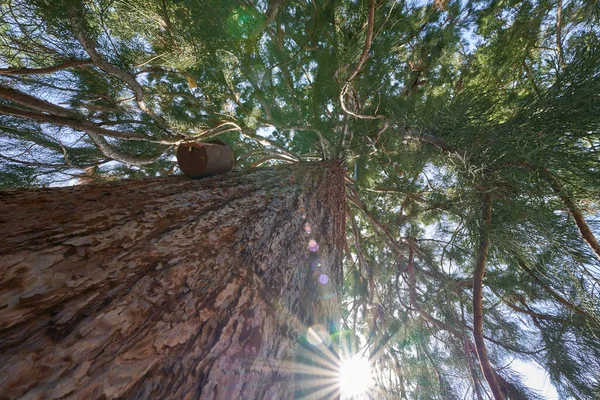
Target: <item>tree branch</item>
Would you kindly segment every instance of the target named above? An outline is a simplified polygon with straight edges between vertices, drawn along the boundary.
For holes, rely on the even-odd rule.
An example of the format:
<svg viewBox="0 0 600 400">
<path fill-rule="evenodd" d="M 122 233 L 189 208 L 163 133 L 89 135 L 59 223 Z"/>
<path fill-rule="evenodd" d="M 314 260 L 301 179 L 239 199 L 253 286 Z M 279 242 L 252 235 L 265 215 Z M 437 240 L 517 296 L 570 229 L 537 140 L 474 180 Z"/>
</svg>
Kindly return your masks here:
<svg viewBox="0 0 600 400">
<path fill-rule="evenodd" d="M 275 142 L 267 138 L 256 135 L 251 134 L 244 132 L 241 128 L 239 129 L 243 137 L 251 139 L 266 147 L 270 147 L 274 148 L 291 161 L 296 162 L 302 160 L 296 155 L 286 150 L 281 146 Z"/>
<path fill-rule="evenodd" d="M 533 74 L 528 64 L 526 59 L 524 59 L 523 62 L 523 66 L 525 70 L 526 74 L 530 81 L 534 90 L 538 96 L 539 97 L 541 97 L 541 92 L 536 82 L 535 81 Z"/>
<path fill-rule="evenodd" d="M 142 87 L 133 75 L 116 67 L 105 61 L 97 51 L 94 43 L 85 36 L 78 19 L 76 17 L 71 18 L 71 22 L 75 29 L 77 39 L 81 44 L 86 52 L 90 57 L 94 64 L 108 74 L 117 78 L 124 82 L 133 92 L 135 96 L 136 102 L 141 110 L 151 116 L 163 129 L 168 130 L 165 125 L 164 121 L 151 110 L 144 102 L 144 91 Z"/>
<path fill-rule="evenodd" d="M 105 160 L 94 163 L 82 165 L 75 165 L 70 163 L 54 164 L 36 162 L 21 160 L 13 158 L 0 154 L 0 158 L 10 162 L 30 166 L 40 167 L 47 168 L 76 168 L 83 169 L 87 168 L 102 165 L 108 162 Z"/>
<path fill-rule="evenodd" d="M 368 295 L 368 301 L 370 305 L 374 303 L 373 302 L 375 287 L 373 272 L 368 264 L 365 259 L 360 246 L 360 240 L 359 231 L 356 225 L 356 223 L 349 207 L 347 209 L 347 213 L 350 220 L 354 238 L 356 250 L 358 256 L 359 262 L 362 268 L 367 274 L 369 286 Z"/>
<path fill-rule="evenodd" d="M 567 300 L 562 296 L 541 280 L 534 272 L 531 268 L 527 266 L 525 262 L 519 259 L 518 258 L 517 262 L 520 267 L 539 285 L 556 300 L 563 305 L 575 312 L 579 314 L 583 317 L 593 319 L 588 313 L 576 305 Z"/>
<path fill-rule="evenodd" d="M 71 60 L 52 66 L 40 68 L 4 68 L 0 69 L 0 75 L 27 75 L 46 74 L 54 72 L 65 69 L 89 65 L 93 64 L 93 60 L 90 59 L 86 60 Z"/>
<path fill-rule="evenodd" d="M 382 115 L 371 116 L 358 114 L 353 112 L 348 109 L 345 103 L 344 99 L 349 87 L 349 83 L 346 83 L 340 92 L 340 98 L 339 96 L 341 106 L 344 113 L 359 119 L 373 120 L 378 119 L 383 119 L 386 118 Z"/>
<path fill-rule="evenodd" d="M 559 65 L 563 70 L 565 67 L 564 54 L 562 44 L 562 37 L 561 39 L 562 31 L 562 13 L 563 5 L 562 0 L 557 0 L 556 27 L 556 49 L 558 56 Z"/>
<path fill-rule="evenodd" d="M 134 76 L 112 65 L 105 61 L 96 50 L 94 44 L 84 35 L 79 26 L 79 22 L 77 25 L 78 31 L 76 37 L 90 57 L 96 66 L 97 66 L 108 74 L 117 78 L 124 82 L 133 92 L 141 110 L 150 114 L 153 112 L 148 109 L 143 100 L 144 96 L 143 88 L 141 86 L 137 81 Z"/>
<path fill-rule="evenodd" d="M 483 335 L 483 295 L 482 291 L 483 287 L 483 280 L 485 272 L 489 245 L 489 239 L 492 211 L 492 199 L 490 193 L 484 193 L 482 201 L 482 215 L 477 260 L 474 273 L 473 282 L 473 332 L 478 356 L 482 371 L 496 400 L 503 400 L 504 397 L 496 379 L 496 374 L 489 361 Z"/>
<path fill-rule="evenodd" d="M 73 111 L 56 105 L 47 101 L 26 94 L 18 90 L 0 85 L 0 98 L 18 103 L 24 106 L 43 112 L 53 114 L 59 116 L 68 118 L 81 119 L 81 115 Z"/>
<path fill-rule="evenodd" d="M 578 227 L 581 237 L 589 246 L 600 260 L 600 245 L 595 236 L 587 224 L 580 210 L 564 189 L 559 180 L 549 171 L 543 167 L 537 167 L 528 162 L 524 162 L 524 165 L 533 170 L 537 171 L 540 176 L 549 183 L 554 193 L 558 196 L 565 206 Z"/>
<path fill-rule="evenodd" d="M 272 160 L 276 160 L 285 161 L 285 162 L 290 164 L 296 162 L 292 160 L 291 160 L 287 157 L 281 154 L 270 154 L 268 155 L 263 157 L 257 161 L 252 164 L 251 163 L 251 167 L 258 167 L 268 161 Z"/>
<path fill-rule="evenodd" d="M 448 332 L 460 340 L 464 340 L 466 349 L 474 355 L 478 357 L 478 349 L 479 345 L 472 342 L 458 329 L 434 317 L 426 311 L 422 309 L 418 303 L 416 292 L 416 278 L 414 273 L 415 269 L 413 258 L 411 254 L 414 250 L 411 245 L 411 253 L 409 253 L 409 262 L 407 263 L 409 296 L 411 303 L 411 307 L 418 312 L 421 317 L 426 321 L 431 323 L 439 328 Z M 518 394 L 513 385 L 497 373 L 493 367 L 489 365 L 490 371 L 497 380 L 500 387 L 506 392 L 511 394 L 515 399 L 519 399 Z M 487 336 L 482 334 L 481 338 L 489 341 L 508 350 L 523 354 L 532 354 L 495 340 Z M 475 331 L 475 328 L 467 326 L 468 329 Z"/>
<path fill-rule="evenodd" d="M 367 28 L 367 32 L 364 44 L 362 53 L 357 64 L 352 72 L 348 76 L 346 79 L 346 83 L 352 81 L 360 71 L 364 63 L 368 57 L 368 53 L 371 48 L 374 28 L 375 1 L 376 0 L 370 0 L 368 8 Z"/>
<path fill-rule="evenodd" d="M 450 154 L 454 153 L 464 158 L 466 154 L 465 152 L 454 147 L 448 144 L 441 139 L 435 136 L 426 134 L 414 135 L 411 131 L 407 131 L 402 134 L 403 138 L 430 144 L 438 148 L 442 151 Z"/>
<path fill-rule="evenodd" d="M 473 383 L 474 388 L 473 391 L 476 395 L 478 400 L 483 400 L 480 389 L 480 385 L 479 378 L 477 375 L 476 370 L 474 366 L 472 356 L 469 350 L 469 340 L 467 335 L 465 331 L 464 338 L 464 349 L 465 355 L 467 359 L 467 366 L 471 376 Z M 464 314 L 464 306 L 461 301 L 461 311 L 462 321 L 463 325 L 466 325 Z"/>
<path fill-rule="evenodd" d="M 102 154 L 103 154 L 107 157 L 117 161 L 136 166 L 141 166 L 155 162 L 162 154 L 157 155 L 159 156 L 147 157 L 139 157 L 133 156 L 123 153 L 119 151 L 113 146 L 107 142 L 105 138 L 101 135 L 96 134 L 87 132 L 87 133 L 90 138 L 96 145 Z"/>
<path fill-rule="evenodd" d="M 569 321 L 564 320 L 557 317 L 545 314 L 541 314 L 531 310 L 522 308 L 505 299 L 502 299 L 502 302 L 510 308 L 518 312 L 534 317 L 538 319 L 556 321 L 565 324 Z"/>
<path fill-rule="evenodd" d="M 50 114 L 46 114 L 13 107 L 0 104 L 0 114 L 4 114 L 29 119 L 40 122 L 69 127 L 76 130 L 88 133 L 97 134 L 109 137 L 132 141 L 146 141 L 151 143 L 168 144 L 176 144 L 180 143 L 182 139 L 178 138 L 170 139 L 154 139 L 147 136 L 134 133 L 117 131 L 101 128 L 88 121 L 73 119 Z"/>
<path fill-rule="evenodd" d="M 381 232 L 386 238 L 391 247 L 396 253 L 400 257 L 404 257 L 403 250 L 388 229 L 371 214 L 363 203 L 359 199 L 355 193 L 350 193 L 347 197 L 352 203 L 362 211 Z"/>
</svg>

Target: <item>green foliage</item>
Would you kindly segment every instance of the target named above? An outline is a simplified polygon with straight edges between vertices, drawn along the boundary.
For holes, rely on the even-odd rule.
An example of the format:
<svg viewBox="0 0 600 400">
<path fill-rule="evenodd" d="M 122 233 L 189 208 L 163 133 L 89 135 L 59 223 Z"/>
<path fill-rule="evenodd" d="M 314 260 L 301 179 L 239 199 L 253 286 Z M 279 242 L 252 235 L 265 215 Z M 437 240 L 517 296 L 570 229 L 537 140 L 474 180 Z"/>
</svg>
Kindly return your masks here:
<svg viewBox="0 0 600 400">
<path fill-rule="evenodd" d="M 600 191 L 600 10 L 595 1 L 563 1 L 560 22 L 556 1 L 480 1 L 436 0 L 432 2 L 373 1 L 373 35 L 369 35 L 370 2 L 255 2 L 179 0 L 4 1 L 0 5 L 0 88 L 11 88 L 61 107 L 69 115 L 57 123 L 56 111 L 28 100 L 20 102 L 0 91 L 0 187 L 87 183 L 175 174 L 174 151 L 179 141 L 220 139 L 233 147 L 239 169 L 271 163 L 339 159 L 347 168 L 349 209 L 341 333 L 335 334 L 350 353 L 367 353 L 377 367 L 374 397 L 440 399 L 486 396 L 490 391 L 468 342 L 472 340 L 472 280 L 482 228 L 481 198 L 484 191 L 492 195 L 493 208 L 484 292 L 484 333 L 491 364 L 505 381 L 502 388 L 510 399 L 538 397 L 509 365 L 514 358 L 543 367 L 562 398 L 596 398 L 600 393 L 600 310 L 596 286 L 600 281 L 600 264 L 572 217 L 579 211 L 593 233 L 599 233 L 598 202 Z M 92 128 L 105 128 L 106 148 L 97 147 Z M 9 108 L 40 114 L 35 121 L 5 110 Z M 22 74 L 23 70 L 55 67 L 52 71 Z M 74 60 L 83 64 L 59 67 Z"/>
</svg>

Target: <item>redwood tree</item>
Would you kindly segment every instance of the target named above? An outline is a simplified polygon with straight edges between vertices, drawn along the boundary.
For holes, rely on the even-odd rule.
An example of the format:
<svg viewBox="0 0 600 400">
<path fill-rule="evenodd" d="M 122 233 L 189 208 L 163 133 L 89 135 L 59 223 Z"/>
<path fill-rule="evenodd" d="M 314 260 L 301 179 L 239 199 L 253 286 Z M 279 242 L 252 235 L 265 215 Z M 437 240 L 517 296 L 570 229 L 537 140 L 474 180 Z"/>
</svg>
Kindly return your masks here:
<svg viewBox="0 0 600 400">
<path fill-rule="evenodd" d="M 316 163 L 239 172 L 197 180 L 177 176 L 68 188 L 29 190 L 7 190 L 0 192 L 1 216 L 0 229 L 0 397 L 95 398 L 290 398 L 295 393 L 337 396 L 335 373 L 337 362 L 335 335 L 339 321 L 338 290 L 340 285 L 345 211 L 343 171 L 337 163 Z M 299 362 L 299 342 L 314 349 Z"/>
<path fill-rule="evenodd" d="M 600 240 L 600 9 L 595 1 L 520 0 L 338 1 L 138 0 L 3 0 L 0 9 L 0 187 L 35 187 L 177 174 L 173 154 L 181 140 L 205 141 L 215 137 L 233 147 L 240 169 L 269 164 L 338 159 L 346 166 L 348 228 L 340 322 L 344 337 L 363 338 L 358 348 L 351 346 L 348 355 L 369 356 L 377 384 L 369 395 L 378 398 L 505 399 L 539 398 L 522 365 L 543 368 L 561 398 L 596 399 L 600 397 Z"/>
</svg>

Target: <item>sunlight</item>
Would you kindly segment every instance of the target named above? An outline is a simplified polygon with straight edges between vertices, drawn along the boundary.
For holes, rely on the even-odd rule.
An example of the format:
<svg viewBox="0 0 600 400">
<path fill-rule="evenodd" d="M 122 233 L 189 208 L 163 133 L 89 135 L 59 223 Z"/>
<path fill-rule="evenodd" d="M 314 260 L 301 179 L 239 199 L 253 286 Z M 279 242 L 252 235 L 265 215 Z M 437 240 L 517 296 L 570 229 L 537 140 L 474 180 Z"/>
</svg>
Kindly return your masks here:
<svg viewBox="0 0 600 400">
<path fill-rule="evenodd" d="M 374 382 L 372 376 L 372 370 L 368 359 L 360 356 L 361 355 L 356 355 L 351 358 L 342 361 L 340 371 L 340 380 L 341 394 L 342 398 L 359 398 L 368 392 L 373 386 Z"/>
</svg>

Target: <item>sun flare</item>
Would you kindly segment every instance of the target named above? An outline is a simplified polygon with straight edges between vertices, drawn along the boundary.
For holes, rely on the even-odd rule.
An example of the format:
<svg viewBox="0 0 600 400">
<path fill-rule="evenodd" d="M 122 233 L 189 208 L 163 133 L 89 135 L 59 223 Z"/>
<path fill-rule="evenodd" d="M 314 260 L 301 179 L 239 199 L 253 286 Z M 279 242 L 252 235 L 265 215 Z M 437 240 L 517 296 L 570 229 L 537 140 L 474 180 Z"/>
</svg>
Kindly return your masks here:
<svg viewBox="0 0 600 400">
<path fill-rule="evenodd" d="M 361 396 L 367 393 L 373 386 L 372 369 L 369 360 L 356 354 L 354 357 L 342 361 L 340 369 L 340 386 L 342 398 L 350 399 L 351 398 L 361 398 Z"/>
</svg>

